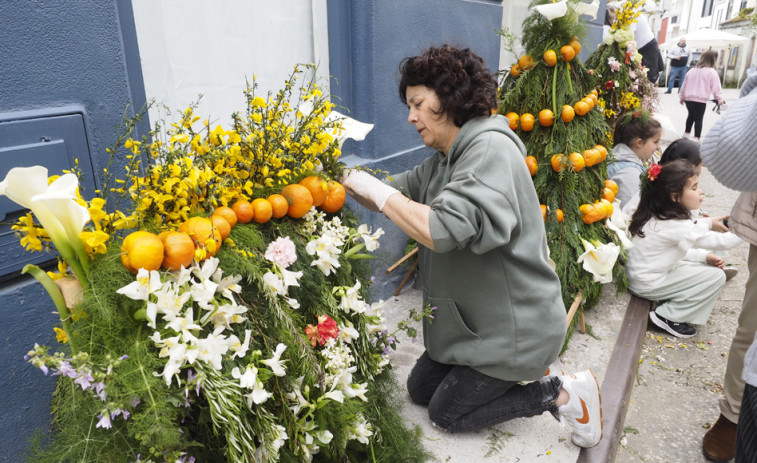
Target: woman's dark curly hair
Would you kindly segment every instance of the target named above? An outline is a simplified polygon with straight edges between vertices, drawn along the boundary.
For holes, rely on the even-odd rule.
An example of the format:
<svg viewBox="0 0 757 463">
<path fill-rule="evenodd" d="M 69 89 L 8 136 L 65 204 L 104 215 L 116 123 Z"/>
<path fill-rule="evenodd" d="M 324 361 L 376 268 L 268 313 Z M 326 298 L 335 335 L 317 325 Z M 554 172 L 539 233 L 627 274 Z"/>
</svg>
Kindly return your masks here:
<svg viewBox="0 0 757 463">
<path fill-rule="evenodd" d="M 690 211 L 678 201 L 674 200 L 674 196 L 680 199 L 689 178 L 696 176 L 696 172 L 693 165 L 685 159 L 678 159 L 665 164 L 654 179 L 649 181 L 643 180 L 639 204 L 631 219 L 629 230 L 632 236 L 644 237 L 643 227 L 653 216 L 659 220 L 680 219 L 688 219 L 692 217 Z M 647 175 L 645 171 L 642 175 Z"/>
<path fill-rule="evenodd" d="M 403 59 L 399 67 L 401 78 L 399 88 L 400 100 L 407 105 L 406 93 L 407 87 L 422 85 L 434 90 L 441 104 L 438 114 L 448 114 L 456 126 L 460 127 L 470 119 L 481 116 L 489 116 L 497 105 L 496 97 L 497 83 L 495 76 L 484 65 L 484 60 L 468 48 L 462 49 L 447 45 L 436 48 L 432 47 L 427 49 L 420 55 Z"/>
</svg>

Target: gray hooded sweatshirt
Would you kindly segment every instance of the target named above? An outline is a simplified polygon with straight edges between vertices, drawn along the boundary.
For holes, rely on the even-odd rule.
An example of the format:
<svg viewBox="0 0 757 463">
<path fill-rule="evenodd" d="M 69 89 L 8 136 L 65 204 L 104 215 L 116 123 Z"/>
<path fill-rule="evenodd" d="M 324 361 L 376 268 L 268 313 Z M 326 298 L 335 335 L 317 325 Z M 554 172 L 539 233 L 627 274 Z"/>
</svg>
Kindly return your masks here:
<svg viewBox="0 0 757 463">
<path fill-rule="evenodd" d="M 394 185 L 414 200 L 431 206 L 430 225 L 435 251 L 419 246 L 419 253 L 424 302 L 436 308 L 433 320 L 424 320 L 423 331 L 425 347 L 432 359 L 441 363 L 469 366 L 486 375 L 509 381 L 535 380 L 541 378 L 562 347 L 566 330 L 566 311 L 561 298 L 560 281 L 549 264 L 545 230 L 537 196 L 524 159 L 526 150 L 501 115 L 473 119 L 464 124 L 453 143 L 448 156 L 438 151 L 413 169 L 394 176 Z"/>
</svg>

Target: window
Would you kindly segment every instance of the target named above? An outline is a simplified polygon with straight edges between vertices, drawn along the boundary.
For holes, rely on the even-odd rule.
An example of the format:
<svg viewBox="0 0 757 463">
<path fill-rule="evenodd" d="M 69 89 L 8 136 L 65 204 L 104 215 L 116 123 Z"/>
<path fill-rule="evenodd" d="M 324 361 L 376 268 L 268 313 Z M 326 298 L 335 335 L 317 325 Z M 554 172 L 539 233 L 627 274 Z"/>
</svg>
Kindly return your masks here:
<svg viewBox="0 0 757 463">
<path fill-rule="evenodd" d="M 725 18 L 727 20 L 731 18 L 731 15 L 733 7 L 733 0 L 730 0 L 727 5 L 726 13 Z"/>
<path fill-rule="evenodd" d="M 703 4 L 702 17 L 707 17 L 712 15 L 713 6 L 714 0 L 704 0 Z"/>
</svg>

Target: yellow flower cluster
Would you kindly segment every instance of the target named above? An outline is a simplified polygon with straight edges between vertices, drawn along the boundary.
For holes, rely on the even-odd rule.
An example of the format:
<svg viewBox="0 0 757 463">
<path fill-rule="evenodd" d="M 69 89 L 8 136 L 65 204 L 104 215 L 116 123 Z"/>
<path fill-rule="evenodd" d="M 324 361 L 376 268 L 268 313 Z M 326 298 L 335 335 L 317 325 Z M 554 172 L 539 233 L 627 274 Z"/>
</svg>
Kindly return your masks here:
<svg viewBox="0 0 757 463">
<path fill-rule="evenodd" d="M 626 110 L 630 110 L 638 108 L 641 106 L 641 101 L 634 93 L 630 92 L 623 92 L 619 103 L 622 108 Z"/>
<path fill-rule="evenodd" d="M 626 0 L 616 14 L 616 19 L 611 28 L 612 31 L 623 29 L 627 29 L 632 24 L 636 22 L 636 20 L 641 13 L 641 9 L 646 0 Z"/>
<path fill-rule="evenodd" d="M 192 107 L 184 111 L 180 122 L 170 124 L 167 134 L 152 133 L 152 143 L 127 139 L 123 146 L 131 152 L 125 185 L 112 191 L 129 195 L 135 206 L 132 215 L 125 218 L 137 221 L 153 221 L 165 228 L 175 226 L 189 217 L 222 205 L 232 204 L 238 199 L 247 199 L 273 192 L 315 170 L 317 165 L 332 165 L 341 154 L 334 137 L 341 126 L 328 118 L 333 106 L 322 94 L 313 78 L 299 86 L 295 86 L 306 70 L 313 70 L 313 66 L 301 65 L 296 67 L 283 89 L 267 98 L 255 95 L 256 81 L 245 90 L 247 106 L 244 114 L 233 114 L 234 128 L 228 131 L 219 125 L 211 129 L 208 121 L 202 121 L 200 129 L 194 129 L 199 120 Z M 145 157 L 153 160 L 147 168 L 140 164 Z"/>
</svg>

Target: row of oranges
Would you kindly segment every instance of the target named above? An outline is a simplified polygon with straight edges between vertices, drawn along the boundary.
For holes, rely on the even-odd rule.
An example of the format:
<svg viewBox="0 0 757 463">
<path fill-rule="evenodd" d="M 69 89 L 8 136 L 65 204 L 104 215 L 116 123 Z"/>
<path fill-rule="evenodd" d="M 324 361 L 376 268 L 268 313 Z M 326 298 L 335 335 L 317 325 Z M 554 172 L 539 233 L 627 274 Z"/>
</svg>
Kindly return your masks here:
<svg viewBox="0 0 757 463">
<path fill-rule="evenodd" d="M 559 51 L 563 61 L 568 62 L 572 61 L 581 51 L 580 41 L 574 36 L 570 43 L 561 47 Z M 511 66 L 510 73 L 513 77 L 517 77 L 524 71 L 530 69 L 534 66 L 534 59 L 529 55 L 527 54 L 519 58 L 518 62 Z M 543 57 L 545 64 L 549 67 L 555 66 L 557 62 L 557 53 L 553 50 L 550 49 L 544 52 Z"/>
<path fill-rule="evenodd" d="M 280 218 L 286 215 L 292 218 L 302 218 L 314 205 L 327 213 L 337 212 L 345 203 L 346 195 L 344 187 L 336 181 L 326 181 L 318 176 L 308 176 L 298 183 L 285 186 L 280 193 L 273 194 L 266 198 L 257 198 L 250 202 L 246 200 L 238 200 L 231 207 L 223 206 L 215 208 L 210 218 L 198 216 L 187 219 L 174 231 L 164 231 L 158 235 L 142 230 L 131 233 L 124 239 L 121 249 L 121 258 L 123 265 L 134 275 L 142 268 L 149 270 L 156 270 L 162 267 L 167 270 L 176 270 L 190 265 L 193 260 L 201 261 L 217 253 L 222 243 L 229 235 L 233 227 L 238 223 L 266 223 L 272 218 Z"/>
<path fill-rule="evenodd" d="M 605 160 L 608 154 L 607 149 L 603 146 L 598 144 L 591 148 L 583 151 L 583 154 L 576 152 L 570 153 L 567 157 L 561 153 L 556 154 L 552 156 L 550 162 L 553 169 L 557 172 L 568 169 L 573 172 L 579 172 L 585 167 L 591 167 Z M 530 175 L 533 176 L 538 172 L 538 160 L 533 156 L 529 155 L 525 159 Z"/>
<path fill-rule="evenodd" d="M 573 105 L 563 105 L 560 117 L 563 122 L 567 124 L 573 120 L 575 115 L 584 116 L 595 107 L 598 102 L 598 95 L 597 90 L 592 89 L 590 93 Z M 516 112 L 510 112 L 504 115 L 508 119 L 510 129 L 514 131 L 519 128 L 527 133 L 535 127 L 535 117 L 529 113 L 525 113 L 519 116 Z M 549 109 L 544 109 L 539 112 L 538 119 L 540 125 L 544 127 L 548 127 L 552 126 L 555 120 L 555 114 Z"/>
<path fill-rule="evenodd" d="M 581 214 L 581 218 L 584 223 L 589 224 L 608 218 L 612 215 L 614 209 L 612 205 L 618 190 L 617 183 L 607 178 L 603 189 L 602 198 L 593 204 L 583 204 L 578 208 Z M 563 222 L 564 218 L 564 212 L 560 209 L 555 209 L 555 217 L 558 222 Z M 542 203 L 540 206 L 543 219 L 546 221 L 549 207 Z"/>
</svg>

